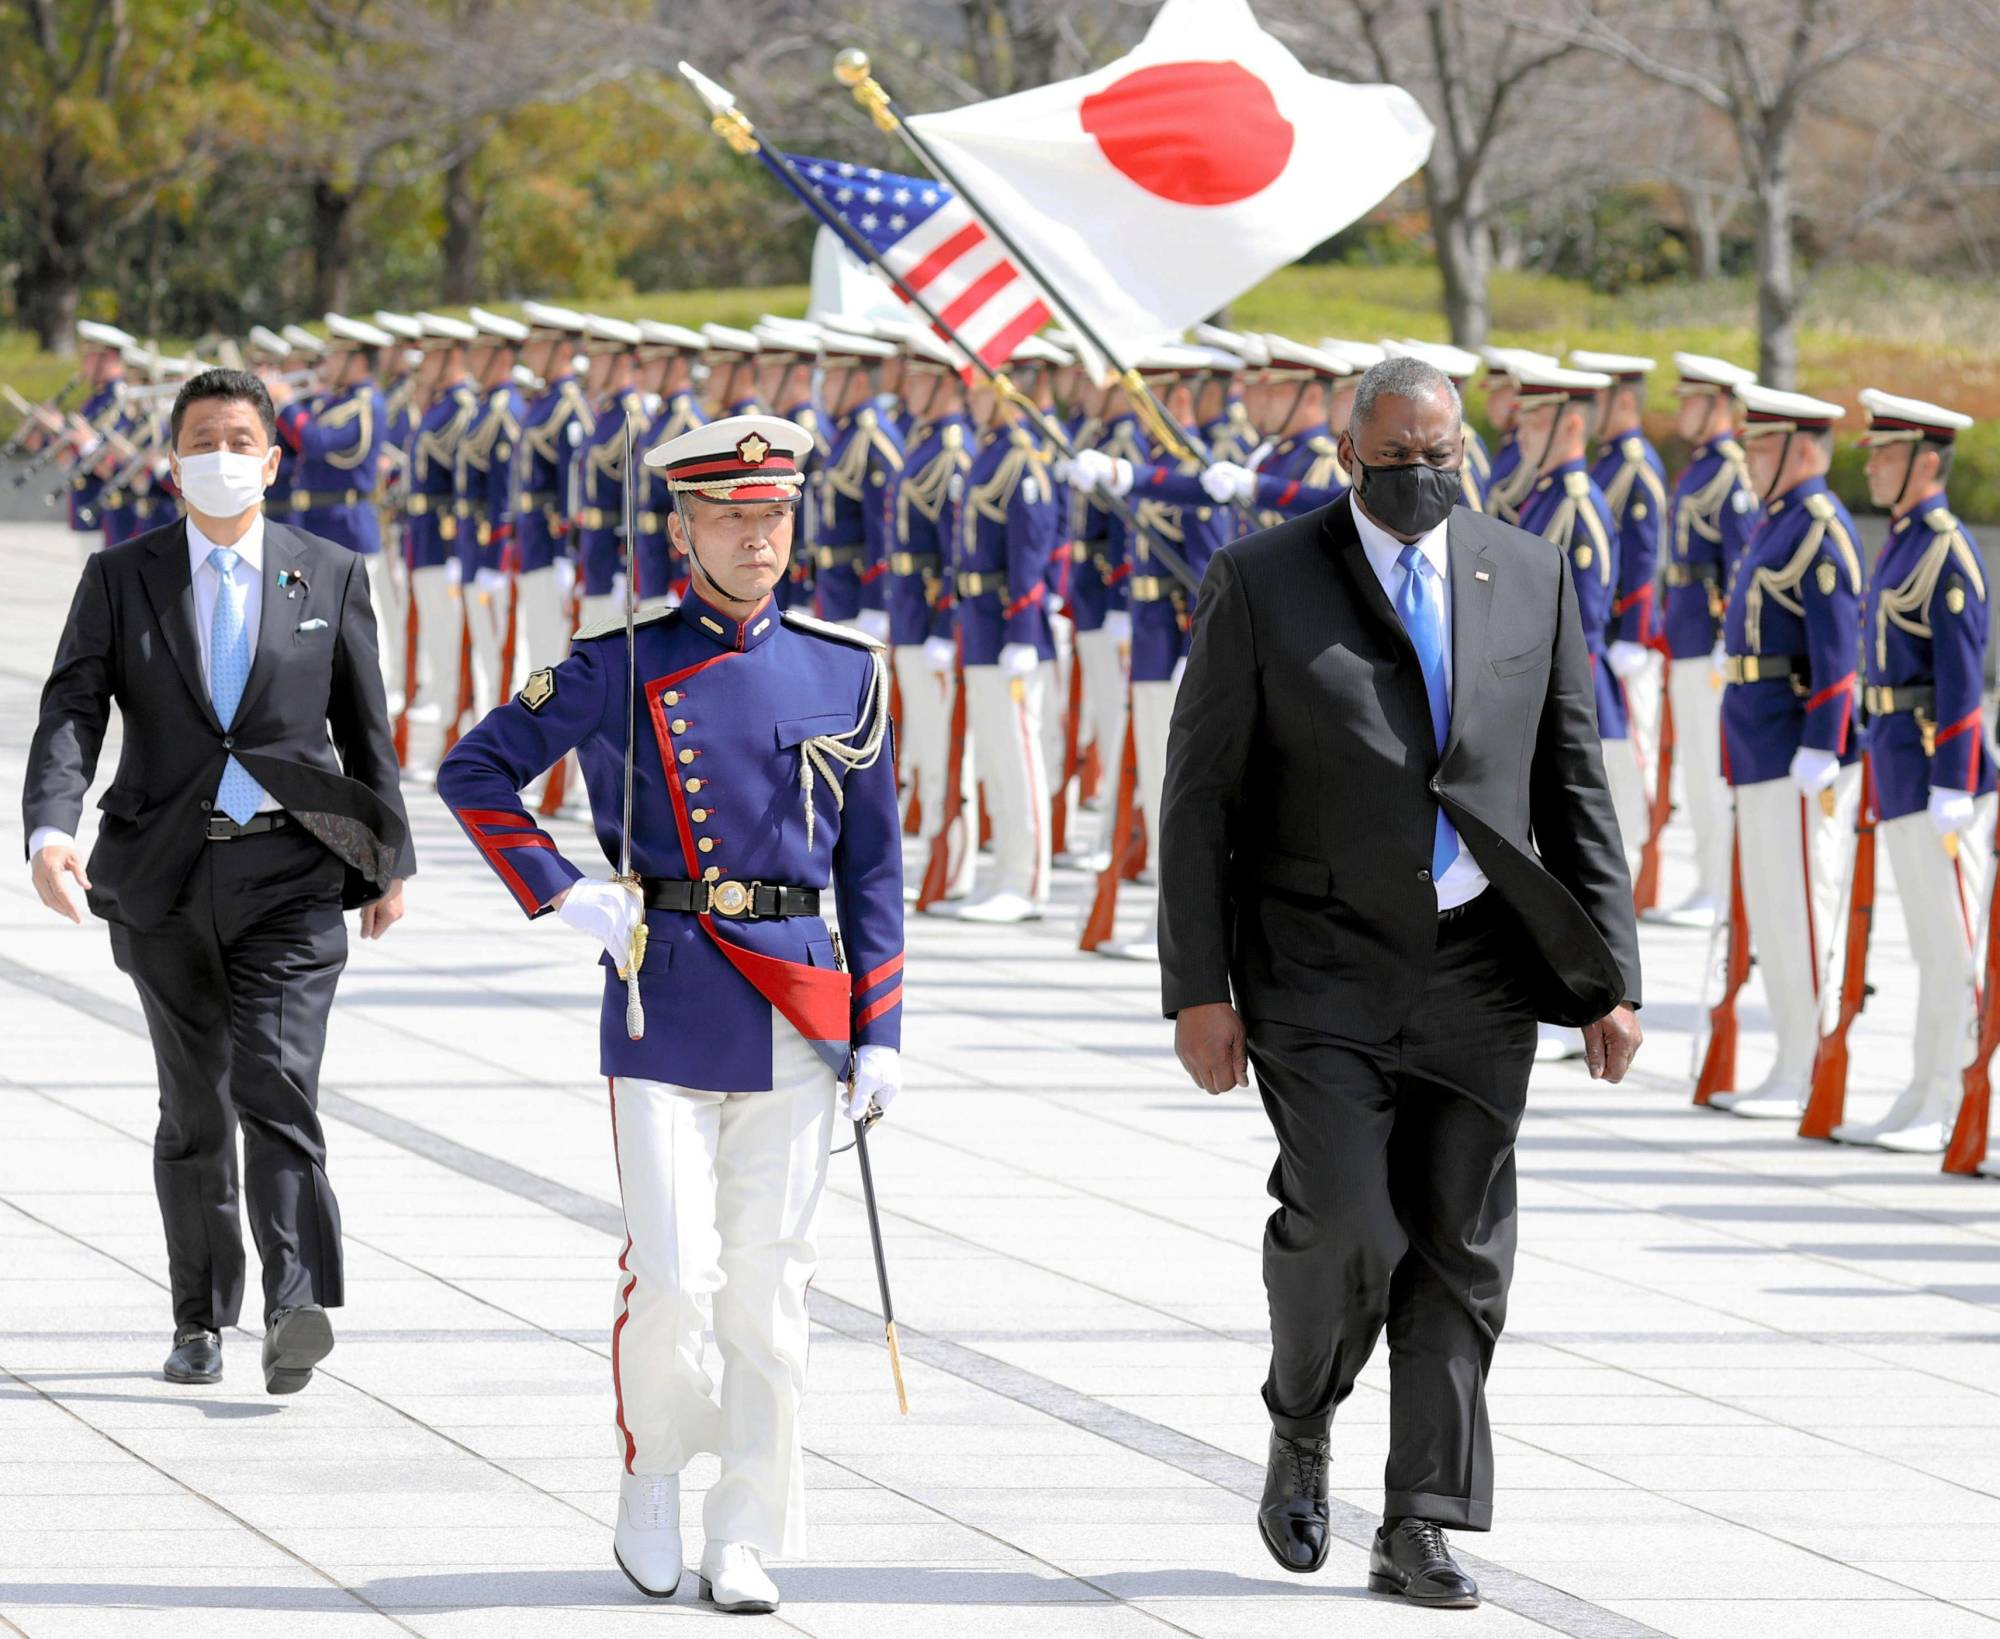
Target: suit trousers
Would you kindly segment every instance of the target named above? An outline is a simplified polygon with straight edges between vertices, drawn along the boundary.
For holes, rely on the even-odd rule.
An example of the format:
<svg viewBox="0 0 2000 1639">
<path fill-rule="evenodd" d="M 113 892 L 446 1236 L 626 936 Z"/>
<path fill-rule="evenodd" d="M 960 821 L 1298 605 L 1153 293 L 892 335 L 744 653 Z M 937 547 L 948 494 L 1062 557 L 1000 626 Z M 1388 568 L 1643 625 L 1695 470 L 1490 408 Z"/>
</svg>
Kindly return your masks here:
<svg viewBox="0 0 2000 1639">
<path fill-rule="evenodd" d="M 1535 1004 L 1517 976 L 1519 928 L 1492 890 L 1441 920 L 1432 973 L 1404 1028 L 1380 1044 L 1356 1042 L 1327 1029 L 1247 1018 L 1249 1058 L 1280 1149 L 1267 1187 L 1279 1205 L 1266 1224 L 1263 1262 L 1274 1347 L 1264 1397 L 1276 1430 L 1294 1438 L 1323 1436 L 1386 1327 L 1389 1341 L 1390 1443 L 1385 1475 L 1385 1517 L 1417 1516 L 1462 1529 L 1490 1529 L 1494 1472 L 1484 1386 L 1504 1318 L 1516 1240 L 1515 1139 L 1524 1109 L 1536 1038 Z"/>
<path fill-rule="evenodd" d="M 627 1233 L 615 1288 L 612 1353 L 618 1451 L 627 1473 L 677 1474 L 697 1452 L 717 1451 L 721 1470 L 703 1505 L 707 1539 L 748 1544 L 766 1555 L 796 1557 L 804 1552 L 804 1471 L 799 1419 L 808 1353 L 807 1289 L 817 1266 L 816 1218 L 825 1183 L 835 1115 L 836 1082 L 815 1050 L 784 1020 L 773 1018 L 773 1088 L 724 1094 L 622 1076 L 611 1083 L 613 1132 Z M 723 1367 L 719 1396 L 704 1363 L 704 1312 L 711 1299 L 716 1343 Z"/>
<path fill-rule="evenodd" d="M 263 1272 L 264 1312 L 310 1302 L 333 1308 L 344 1301 L 339 1209 L 326 1175 L 326 1143 L 317 1113 L 317 1087 L 328 1017 L 348 949 L 341 897 L 345 868 L 338 857 L 296 827 L 206 845 L 169 916 L 151 930 L 109 924 L 113 958 L 138 989 L 156 1057 L 161 1116 L 154 1143 L 154 1177 L 165 1230 L 175 1322 L 218 1330 L 239 1320 L 246 1274 L 239 1213 L 238 1126 L 243 1138 L 242 1189 Z"/>
</svg>

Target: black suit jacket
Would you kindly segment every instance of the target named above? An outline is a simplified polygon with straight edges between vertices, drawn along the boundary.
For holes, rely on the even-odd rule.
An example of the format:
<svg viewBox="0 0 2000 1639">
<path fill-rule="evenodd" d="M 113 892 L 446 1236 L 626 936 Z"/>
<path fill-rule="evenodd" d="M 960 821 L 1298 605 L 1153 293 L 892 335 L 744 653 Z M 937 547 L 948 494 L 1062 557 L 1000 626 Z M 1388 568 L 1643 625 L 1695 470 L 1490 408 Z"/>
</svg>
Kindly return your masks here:
<svg viewBox="0 0 2000 1639">
<path fill-rule="evenodd" d="M 1310 1026 L 1361 1041 L 1388 1040 L 1416 1006 L 1434 958 L 1438 909 L 1428 870 L 1438 801 L 1520 927 L 1523 965 L 1543 1019 L 1581 1025 L 1641 996 L 1631 887 L 1602 767 L 1592 676 L 1567 563 L 1553 544 L 1463 508 L 1448 521 L 1454 704 L 1446 748 L 1438 754 L 1416 651 L 1368 563 L 1346 498 L 1217 552 L 1201 585 L 1191 654 L 1175 708 L 1167 761 L 1160 852 L 1160 943 L 1165 1011 L 1233 998 L 1245 1016 Z"/>
<path fill-rule="evenodd" d="M 89 863 L 91 909 L 101 917 L 143 929 L 166 918 L 196 860 L 225 760 L 232 751 L 270 795 L 348 865 L 345 899 L 350 908 L 381 896 L 391 879 L 413 874 L 414 856 L 400 790 L 364 560 L 345 548 L 280 523 L 266 522 L 259 630 L 248 683 L 229 730 L 217 721 L 202 674 L 185 523 L 178 521 L 91 556 L 82 575 L 42 700 L 29 757 L 23 807 L 27 833 L 47 824 L 75 834 L 115 700 L 123 717 L 122 753 L 114 779 L 98 801 L 104 818 Z"/>
</svg>

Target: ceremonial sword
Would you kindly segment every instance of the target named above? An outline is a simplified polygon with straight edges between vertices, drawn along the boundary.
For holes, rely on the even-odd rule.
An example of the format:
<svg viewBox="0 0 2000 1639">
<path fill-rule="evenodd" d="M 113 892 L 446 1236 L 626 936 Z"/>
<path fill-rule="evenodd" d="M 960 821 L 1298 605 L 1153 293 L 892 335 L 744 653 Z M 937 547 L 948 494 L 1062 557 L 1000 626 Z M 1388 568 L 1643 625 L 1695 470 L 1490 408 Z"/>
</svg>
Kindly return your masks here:
<svg viewBox="0 0 2000 1639">
<path fill-rule="evenodd" d="M 636 657 L 636 550 L 634 536 L 634 437 L 631 413 L 624 409 L 623 509 L 625 554 L 624 612 L 628 679 L 622 815 L 619 870 L 616 880 L 640 897 L 640 912 L 629 936 L 627 962 L 620 972 L 626 983 L 626 1030 L 631 1041 L 644 1039 L 645 1017 L 638 979 L 648 939 L 642 885 L 632 869 L 632 833 L 634 802 L 636 723 L 638 687 Z"/>
</svg>

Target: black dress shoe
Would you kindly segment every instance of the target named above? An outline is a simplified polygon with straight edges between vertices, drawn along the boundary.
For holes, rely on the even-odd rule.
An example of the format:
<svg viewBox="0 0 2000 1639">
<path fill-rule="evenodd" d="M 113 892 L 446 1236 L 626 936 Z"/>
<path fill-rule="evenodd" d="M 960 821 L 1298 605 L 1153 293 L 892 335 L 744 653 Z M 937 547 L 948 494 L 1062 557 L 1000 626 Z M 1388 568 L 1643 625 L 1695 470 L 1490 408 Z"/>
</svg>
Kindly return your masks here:
<svg viewBox="0 0 2000 1639">
<path fill-rule="evenodd" d="M 1274 1431 L 1270 1441 L 1266 1483 L 1258 1515 L 1259 1532 L 1268 1550 L 1283 1569 L 1300 1574 L 1315 1572 L 1323 1566 L 1329 1548 L 1328 1461 L 1329 1443 L 1325 1438 L 1292 1439 Z"/>
<path fill-rule="evenodd" d="M 329 1354 L 335 1341 L 326 1311 L 320 1305 L 310 1304 L 275 1310 L 269 1320 L 263 1345 L 262 1360 L 267 1392 L 275 1395 L 296 1393 L 309 1383 L 315 1366 Z"/>
<path fill-rule="evenodd" d="M 1478 1586 L 1453 1560 L 1442 1527 L 1434 1522 L 1405 1517 L 1378 1531 L 1371 1548 L 1369 1586 L 1373 1592 L 1400 1595 L 1413 1604 L 1442 1608 L 1472 1608 L 1480 1605 Z"/>
<path fill-rule="evenodd" d="M 222 1378 L 222 1356 L 220 1335 L 196 1324 L 176 1328 L 173 1348 L 163 1365 L 163 1376 L 170 1382 L 186 1384 L 215 1383 Z"/>
</svg>

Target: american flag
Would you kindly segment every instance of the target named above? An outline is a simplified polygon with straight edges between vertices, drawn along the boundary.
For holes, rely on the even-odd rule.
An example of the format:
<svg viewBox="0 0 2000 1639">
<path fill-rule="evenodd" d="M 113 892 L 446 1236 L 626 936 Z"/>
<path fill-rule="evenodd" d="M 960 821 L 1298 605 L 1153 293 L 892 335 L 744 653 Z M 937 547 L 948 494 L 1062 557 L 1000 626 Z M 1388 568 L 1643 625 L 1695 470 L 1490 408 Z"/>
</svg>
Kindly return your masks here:
<svg viewBox="0 0 2000 1639">
<path fill-rule="evenodd" d="M 1049 320 L 1051 312 L 1029 282 L 951 189 L 939 183 L 843 162 L 789 154 L 796 171 L 835 213 L 990 366 L 1004 366 L 1019 343 Z"/>
</svg>

